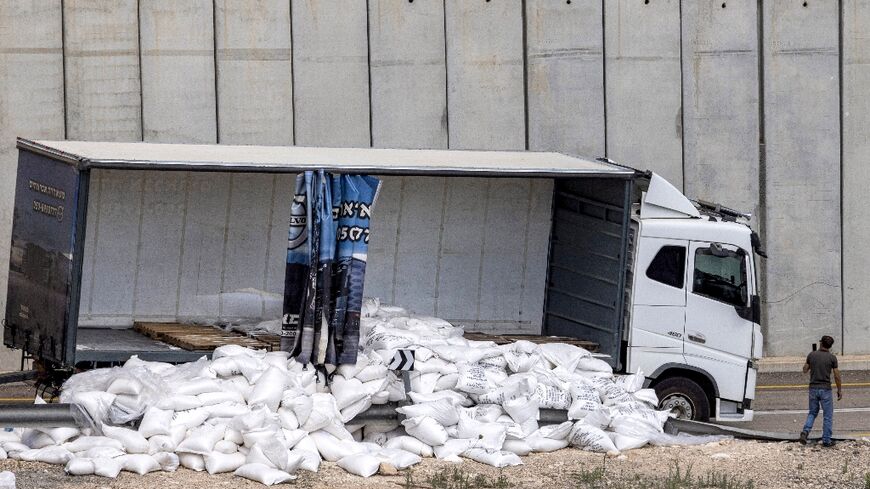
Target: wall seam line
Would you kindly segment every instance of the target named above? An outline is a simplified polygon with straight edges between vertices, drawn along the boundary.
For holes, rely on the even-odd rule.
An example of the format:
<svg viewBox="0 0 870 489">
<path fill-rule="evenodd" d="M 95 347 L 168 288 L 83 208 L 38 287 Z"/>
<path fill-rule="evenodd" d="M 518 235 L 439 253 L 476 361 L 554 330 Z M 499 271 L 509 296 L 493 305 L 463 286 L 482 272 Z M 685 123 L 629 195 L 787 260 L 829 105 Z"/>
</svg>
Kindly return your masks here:
<svg viewBox="0 0 870 489">
<path fill-rule="evenodd" d="M 182 282 L 186 243 L 187 236 L 186 235 L 188 215 L 191 172 L 185 172 L 184 187 L 184 200 L 182 210 L 182 217 L 180 241 L 179 261 L 177 273 L 175 314 L 177 318 L 181 309 L 181 298 Z"/>
<path fill-rule="evenodd" d="M 290 22 L 289 26 L 290 44 L 290 79 L 292 96 L 291 94 L 291 136 L 292 144 L 296 145 L 296 95 L 295 72 L 295 57 L 294 53 L 295 45 L 293 25 L 293 0 L 288 0 L 289 6 L 289 12 Z"/>
<path fill-rule="evenodd" d="M 527 13 L 527 0 L 522 0 L 521 4 L 522 36 L 523 79 L 524 125 L 524 149 L 529 151 L 530 145 L 529 122 L 529 101 L 528 68 Z"/>
<path fill-rule="evenodd" d="M 840 353 L 845 355 L 846 294 L 845 289 L 845 241 L 844 234 L 845 230 L 844 221 L 844 172 L 845 168 L 844 159 L 844 51 L 845 44 L 844 35 L 844 9 L 843 0 L 838 0 L 838 73 L 839 107 L 839 165 L 840 169 L 839 182 L 839 200 L 840 210 L 839 214 L 840 236 L 840 272 L 841 328 Z"/>
<path fill-rule="evenodd" d="M 681 190 L 685 195 L 686 189 L 686 161 L 685 154 L 686 150 L 685 125 L 685 85 L 684 81 L 685 71 L 684 63 L 683 16 L 683 0 L 680 0 L 678 4 L 679 26 L 679 55 L 680 77 L 680 121 L 681 165 Z"/>
<path fill-rule="evenodd" d="M 608 132 L 607 95 L 607 74 L 606 21 L 606 0 L 601 0 L 601 32 L 602 48 L 601 52 L 602 74 L 602 110 L 603 136 L 603 157 L 608 158 Z"/>
<path fill-rule="evenodd" d="M 491 195 L 492 179 L 486 179 L 486 186 L 483 213 L 483 219 L 481 235 L 481 246 L 479 258 L 478 280 L 477 289 L 477 299 L 476 304 L 477 308 L 475 321 L 480 321 L 481 305 L 483 286 L 484 269 L 486 248 L 486 239 L 489 214 L 489 206 Z"/>
<path fill-rule="evenodd" d="M 229 184 L 226 207 L 225 223 L 224 227 L 223 240 L 222 258 L 220 278 L 220 287 L 218 293 L 218 316 L 220 319 L 223 315 L 223 296 L 225 284 L 226 265 L 229 237 L 234 184 L 234 173 L 229 174 Z"/>
<path fill-rule="evenodd" d="M 142 44 L 141 21 L 141 0 L 137 0 L 137 45 L 138 67 L 139 89 L 139 105 L 140 133 L 140 141 L 145 141 L 144 136 L 144 103 L 143 86 L 142 63 Z"/>
<path fill-rule="evenodd" d="M 766 187 L 766 152 L 765 73 L 764 64 L 765 58 L 764 35 L 764 7 L 763 0 L 757 0 L 756 25 L 757 44 L 758 110 L 758 199 L 759 213 L 758 220 L 761 231 L 760 239 L 767 250 L 767 213 L 766 208 L 767 204 Z M 762 304 L 766 304 L 766 298 L 768 294 L 767 273 L 767 263 L 765 259 L 765 266 L 760 267 Z M 762 332 L 765 338 L 769 338 L 766 334 L 768 311 L 766 306 L 762 311 Z"/>
<path fill-rule="evenodd" d="M 67 81 L 66 44 L 65 9 L 65 1 L 61 0 L 60 4 L 61 30 L 61 46 L 62 68 L 62 85 L 63 107 L 63 122 L 64 130 L 63 139 L 67 140 L 69 131 L 68 110 Z"/>
<path fill-rule="evenodd" d="M 368 87 L 368 110 L 369 132 L 369 146 L 374 148 L 373 108 L 372 99 L 372 80 L 371 57 L 371 35 L 370 12 L 370 4 L 369 0 L 366 0 L 366 31 L 367 53 L 367 65 Z"/>
<path fill-rule="evenodd" d="M 139 203 L 137 241 L 134 270 L 133 279 L 133 293 L 131 309 L 131 316 L 135 321 L 138 303 L 139 281 L 139 274 L 142 246 L 143 248 L 142 231 L 145 209 L 144 203 L 145 201 L 145 184 L 147 172 L 143 172 L 139 179 L 139 191 L 140 189 Z"/>
<path fill-rule="evenodd" d="M 270 293 L 269 286 L 270 271 L 269 264 L 271 260 L 271 248 L 272 236 L 274 228 L 273 222 L 276 203 L 277 187 L 278 175 L 272 175 L 272 179 L 270 202 L 270 206 L 268 216 L 266 246 L 265 260 L 264 264 L 263 285 L 262 290 Z M 261 317 L 266 318 L 266 300 L 264 295 L 262 298 L 262 308 Z"/>
<path fill-rule="evenodd" d="M 221 144 L 220 123 L 220 117 L 219 112 L 220 108 L 219 101 L 218 56 L 218 51 L 217 46 L 218 42 L 217 23 L 217 0 L 213 0 L 212 5 L 213 49 L 213 65 L 214 87 L 215 111 L 215 140 L 217 144 Z"/>
<path fill-rule="evenodd" d="M 446 0 L 442 0 L 443 33 L 444 37 L 444 53 L 445 81 L 444 85 L 445 89 L 444 110 L 444 118 L 446 138 L 446 143 L 448 150 L 450 147 L 450 129 L 449 106 L 449 74 L 448 51 L 447 11 Z"/>
<path fill-rule="evenodd" d="M 401 227 L 403 214 L 406 177 L 398 177 L 401 181 L 400 186 L 400 191 L 399 204 L 397 216 L 396 235 L 396 239 L 394 247 L 393 268 L 393 274 L 391 284 L 392 294 L 391 299 L 391 303 L 395 305 L 396 303 L 396 282 L 398 274 L 399 264 L 398 266 L 399 256 L 399 252 L 401 236 Z"/>
<path fill-rule="evenodd" d="M 443 245 L 445 224 L 445 220 L 447 212 L 448 192 L 447 176 L 443 178 L 442 193 L 442 200 L 440 221 L 438 247 L 438 251 L 436 259 L 435 278 L 435 292 L 433 314 L 437 317 L 439 313 L 440 297 L 440 272 L 443 254 Z"/>
</svg>

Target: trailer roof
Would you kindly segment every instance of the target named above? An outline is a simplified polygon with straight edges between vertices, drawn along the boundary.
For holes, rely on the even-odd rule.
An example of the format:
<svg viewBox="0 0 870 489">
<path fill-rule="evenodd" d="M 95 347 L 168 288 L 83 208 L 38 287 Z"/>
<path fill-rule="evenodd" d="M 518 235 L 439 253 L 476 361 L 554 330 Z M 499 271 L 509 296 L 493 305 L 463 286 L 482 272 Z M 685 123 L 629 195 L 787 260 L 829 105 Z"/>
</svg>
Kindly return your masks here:
<svg viewBox="0 0 870 489">
<path fill-rule="evenodd" d="M 319 170 L 379 174 L 424 175 L 524 176 L 551 177 L 589 176 L 628 177 L 634 175 L 636 170 L 596 160 L 580 158 L 553 152 L 389 149 L 361 148 L 333 148 L 286 146 L 257 146 L 101 142 L 69 141 L 33 141 L 18 138 L 18 148 L 43 154 L 76 166 L 81 169 L 150 169 L 294 173 L 306 170 Z"/>
</svg>

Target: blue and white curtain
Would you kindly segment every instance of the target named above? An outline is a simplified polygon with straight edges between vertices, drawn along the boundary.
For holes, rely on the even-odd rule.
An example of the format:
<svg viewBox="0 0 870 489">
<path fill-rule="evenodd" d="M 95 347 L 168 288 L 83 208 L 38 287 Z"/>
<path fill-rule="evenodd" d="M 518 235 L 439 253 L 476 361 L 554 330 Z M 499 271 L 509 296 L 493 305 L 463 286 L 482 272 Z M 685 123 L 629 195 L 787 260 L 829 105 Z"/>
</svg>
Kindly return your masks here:
<svg viewBox="0 0 870 489">
<path fill-rule="evenodd" d="M 308 171 L 297 175 L 295 193 L 291 208 L 284 295 L 281 348 L 302 363 L 331 366 L 356 363 L 359 341 L 360 314 L 362 303 L 371 211 L 381 184 L 377 178 L 361 175 L 336 175 L 321 171 Z"/>
</svg>

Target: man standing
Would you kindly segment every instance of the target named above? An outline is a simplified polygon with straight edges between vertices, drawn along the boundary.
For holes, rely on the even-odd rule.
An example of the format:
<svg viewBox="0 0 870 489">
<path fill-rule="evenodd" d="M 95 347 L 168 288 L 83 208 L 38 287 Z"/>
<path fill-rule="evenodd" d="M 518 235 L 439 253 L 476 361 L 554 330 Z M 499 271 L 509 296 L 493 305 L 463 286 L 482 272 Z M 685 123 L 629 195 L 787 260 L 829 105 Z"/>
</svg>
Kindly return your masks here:
<svg viewBox="0 0 870 489">
<path fill-rule="evenodd" d="M 823 411 L 823 447 L 832 447 L 835 443 L 831 440 L 833 416 L 833 400 L 830 377 L 833 372 L 837 388 L 837 399 L 842 400 L 841 377 L 838 368 L 838 362 L 836 356 L 829 351 L 835 340 L 827 335 L 820 339 L 820 349 L 809 354 L 803 367 L 803 374 L 810 373 L 809 394 L 809 411 L 805 425 L 800 435 L 800 444 L 806 444 L 809 433 L 812 428 L 820 407 Z"/>
</svg>

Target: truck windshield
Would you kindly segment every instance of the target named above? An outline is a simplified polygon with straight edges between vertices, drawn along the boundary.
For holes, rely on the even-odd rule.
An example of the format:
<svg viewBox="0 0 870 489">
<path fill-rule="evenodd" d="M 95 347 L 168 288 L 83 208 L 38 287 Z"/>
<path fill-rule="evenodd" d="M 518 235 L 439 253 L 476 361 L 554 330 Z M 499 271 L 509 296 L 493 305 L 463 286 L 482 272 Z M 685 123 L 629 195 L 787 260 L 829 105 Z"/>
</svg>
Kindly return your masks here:
<svg viewBox="0 0 870 489">
<path fill-rule="evenodd" d="M 746 306 L 748 298 L 747 293 L 745 253 L 741 250 L 735 251 L 720 249 L 714 252 L 710 247 L 696 249 L 693 285 L 693 293 L 736 306 Z"/>
</svg>

